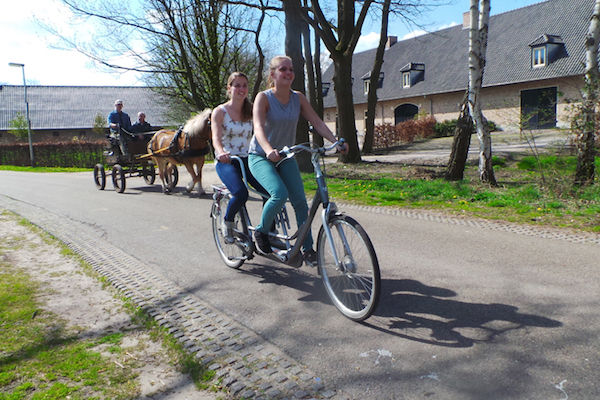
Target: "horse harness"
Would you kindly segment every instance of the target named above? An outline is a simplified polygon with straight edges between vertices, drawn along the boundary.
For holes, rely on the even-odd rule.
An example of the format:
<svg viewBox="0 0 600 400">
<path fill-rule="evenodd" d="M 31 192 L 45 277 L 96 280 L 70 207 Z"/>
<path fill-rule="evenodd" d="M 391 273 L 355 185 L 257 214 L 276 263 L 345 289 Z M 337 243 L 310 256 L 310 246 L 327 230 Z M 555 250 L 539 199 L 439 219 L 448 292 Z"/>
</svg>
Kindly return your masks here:
<svg viewBox="0 0 600 400">
<path fill-rule="evenodd" d="M 198 157 L 204 156 L 210 152 L 210 146 L 206 146 L 205 148 L 201 149 L 191 149 L 190 139 L 187 133 L 183 130 L 183 126 L 180 126 L 177 130 L 170 143 L 168 149 L 170 154 L 167 156 L 174 158 L 178 163 L 183 163 L 185 158 Z M 179 140 L 182 134 L 184 135 L 184 146 L 182 147 L 179 146 Z M 208 120 L 209 124 L 210 124 L 210 119 Z"/>
</svg>

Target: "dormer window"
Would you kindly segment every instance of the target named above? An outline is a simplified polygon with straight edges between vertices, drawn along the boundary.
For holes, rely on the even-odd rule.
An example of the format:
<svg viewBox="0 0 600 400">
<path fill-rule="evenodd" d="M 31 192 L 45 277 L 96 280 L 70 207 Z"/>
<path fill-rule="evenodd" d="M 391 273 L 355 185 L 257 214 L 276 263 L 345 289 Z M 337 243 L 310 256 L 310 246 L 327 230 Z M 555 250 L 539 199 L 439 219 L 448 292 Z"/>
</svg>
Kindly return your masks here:
<svg viewBox="0 0 600 400">
<path fill-rule="evenodd" d="M 322 97 L 326 97 L 330 88 L 331 83 L 329 82 L 323 82 L 322 85 Z"/>
<path fill-rule="evenodd" d="M 410 88 L 411 86 L 410 76 L 410 72 L 403 72 L 402 75 L 403 88 Z"/>
<path fill-rule="evenodd" d="M 556 35 L 543 34 L 528 45 L 531 47 L 531 68 L 537 68 L 547 66 L 561 58 L 568 56 L 561 37 Z"/>
<path fill-rule="evenodd" d="M 369 72 L 361 77 L 362 81 L 363 79 L 363 84 L 364 94 L 367 95 L 369 91 L 370 85 L 371 72 L 369 70 Z M 377 88 L 382 88 L 383 84 L 384 74 L 384 72 L 380 72 L 379 77 Z"/>
<path fill-rule="evenodd" d="M 422 63 L 409 63 L 399 70 L 402 74 L 402 88 L 409 88 L 413 86 L 419 82 L 424 80 L 425 65 Z"/>
<path fill-rule="evenodd" d="M 546 47 L 542 46 L 543 47 L 537 47 L 532 49 L 532 65 L 534 68 L 537 67 L 541 67 L 546 65 Z"/>
</svg>

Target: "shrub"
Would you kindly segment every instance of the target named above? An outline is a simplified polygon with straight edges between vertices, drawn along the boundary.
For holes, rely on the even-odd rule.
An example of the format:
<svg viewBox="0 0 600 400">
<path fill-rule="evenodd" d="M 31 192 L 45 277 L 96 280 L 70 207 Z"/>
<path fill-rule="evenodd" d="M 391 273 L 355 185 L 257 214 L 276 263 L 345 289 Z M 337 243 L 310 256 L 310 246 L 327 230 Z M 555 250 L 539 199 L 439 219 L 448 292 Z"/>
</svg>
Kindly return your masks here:
<svg viewBox="0 0 600 400">
<path fill-rule="evenodd" d="M 90 168 L 99 162 L 103 162 L 103 152 L 107 143 L 103 140 L 95 141 L 81 141 L 74 142 L 48 143 L 33 143 L 33 150 L 35 158 L 35 162 L 37 166 L 55 167 L 75 167 Z M 17 143 L 15 144 L 0 144 L 0 164 L 5 165 L 25 166 L 30 165 L 29 148 L 27 143 Z"/>
<path fill-rule="evenodd" d="M 434 127 L 434 133 L 435 137 L 448 137 L 453 136 L 457 123 L 457 119 L 452 119 L 454 120 L 449 120 L 441 122 L 436 123 Z"/>
<path fill-rule="evenodd" d="M 403 143 L 411 143 L 417 138 L 428 138 L 434 136 L 435 117 L 427 116 L 422 118 L 404 121 L 394 126 L 388 123 L 375 126 L 373 148 L 387 148 L 399 145 Z"/>
<path fill-rule="evenodd" d="M 436 123 L 433 129 L 435 133 L 433 137 L 448 137 L 453 136 L 456 128 L 457 123 L 457 119 L 452 119 L 454 120 L 449 120 L 438 123 Z M 488 120 L 487 123 L 490 132 L 499 131 L 500 129 L 495 122 Z"/>
</svg>

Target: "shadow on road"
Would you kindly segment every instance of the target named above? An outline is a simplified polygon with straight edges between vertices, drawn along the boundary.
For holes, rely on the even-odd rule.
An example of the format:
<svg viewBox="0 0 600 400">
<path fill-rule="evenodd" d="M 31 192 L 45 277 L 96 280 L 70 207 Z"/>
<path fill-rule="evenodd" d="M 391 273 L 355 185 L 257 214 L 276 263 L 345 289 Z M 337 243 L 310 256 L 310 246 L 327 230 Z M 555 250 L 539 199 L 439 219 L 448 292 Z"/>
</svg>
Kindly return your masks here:
<svg viewBox="0 0 600 400">
<path fill-rule="evenodd" d="M 518 307 L 512 305 L 472 303 L 448 299 L 458 295 L 450 289 L 428 286 L 414 280 L 383 280 L 380 304 L 374 315 L 378 318 L 380 323 L 365 321 L 364 325 L 385 333 L 424 343 L 448 347 L 470 347 L 479 342 L 490 342 L 503 333 L 527 327 L 553 328 L 562 326 L 561 322 L 542 316 L 518 312 Z"/>
</svg>

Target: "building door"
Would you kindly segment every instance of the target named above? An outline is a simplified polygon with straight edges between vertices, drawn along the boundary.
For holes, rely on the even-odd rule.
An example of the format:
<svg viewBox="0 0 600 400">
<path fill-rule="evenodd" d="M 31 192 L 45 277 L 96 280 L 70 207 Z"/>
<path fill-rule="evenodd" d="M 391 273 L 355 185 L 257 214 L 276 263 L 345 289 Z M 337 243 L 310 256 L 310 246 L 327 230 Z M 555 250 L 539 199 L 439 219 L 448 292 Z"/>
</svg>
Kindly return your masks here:
<svg viewBox="0 0 600 400">
<path fill-rule="evenodd" d="M 524 129 L 546 129 L 556 127 L 557 105 L 557 88 L 554 87 L 540 89 L 526 90 L 521 91 L 521 118 Z"/>
<path fill-rule="evenodd" d="M 399 106 L 394 110 L 394 124 L 396 125 L 401 122 L 412 119 L 418 114 L 418 107 L 412 104 L 403 104 Z"/>
</svg>

